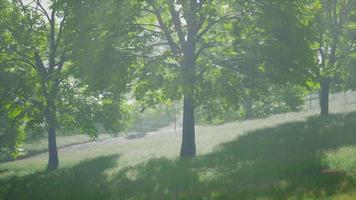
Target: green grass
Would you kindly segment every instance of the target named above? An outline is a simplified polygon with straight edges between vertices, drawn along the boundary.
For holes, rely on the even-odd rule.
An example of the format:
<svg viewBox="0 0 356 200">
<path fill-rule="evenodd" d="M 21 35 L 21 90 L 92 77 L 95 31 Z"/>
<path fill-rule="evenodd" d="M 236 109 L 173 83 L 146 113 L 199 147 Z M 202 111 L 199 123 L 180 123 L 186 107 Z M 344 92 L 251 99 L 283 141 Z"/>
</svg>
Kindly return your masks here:
<svg viewBox="0 0 356 200">
<path fill-rule="evenodd" d="M 178 133 L 173 132 L 151 135 L 131 140 L 113 140 L 101 145 L 92 145 L 87 148 L 60 150 L 61 168 L 55 172 L 46 172 L 43 168 L 46 162 L 45 154 L 28 159 L 0 164 L 0 199 L 189 199 L 333 199 L 356 199 L 356 113 L 334 114 L 327 118 L 313 117 L 314 112 L 277 115 L 269 118 L 209 127 L 197 127 L 197 143 L 199 156 L 195 159 L 189 160 L 176 159 L 180 141 Z"/>
<path fill-rule="evenodd" d="M 21 159 L 47 152 L 48 148 L 48 142 L 46 136 L 34 139 L 25 142 L 22 147 L 23 151 L 22 151 L 20 156 L 16 158 L 17 159 Z M 88 135 L 80 134 L 82 135 L 58 135 L 57 138 L 57 144 L 58 148 L 68 147 L 69 146 L 79 144 L 87 143 L 92 141 L 91 137 Z M 112 137 L 111 135 L 107 134 L 101 134 L 98 136 L 98 140 L 101 140 L 106 139 Z M 0 161 L 1 162 L 13 160 L 16 160 L 14 158 L 9 155 L 9 156 Z"/>
</svg>

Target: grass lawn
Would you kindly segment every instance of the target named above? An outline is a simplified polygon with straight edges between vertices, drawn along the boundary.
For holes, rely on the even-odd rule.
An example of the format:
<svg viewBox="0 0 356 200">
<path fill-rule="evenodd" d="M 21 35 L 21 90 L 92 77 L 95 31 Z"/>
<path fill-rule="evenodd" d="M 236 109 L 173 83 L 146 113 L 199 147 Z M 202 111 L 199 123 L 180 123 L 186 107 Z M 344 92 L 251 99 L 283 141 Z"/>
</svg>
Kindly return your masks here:
<svg viewBox="0 0 356 200">
<path fill-rule="evenodd" d="M 115 138 L 100 142 L 60 149 L 61 168 L 53 173 L 44 171 L 47 157 L 45 153 L 21 160 L 0 164 L 0 199 L 153 199 L 263 199 L 356 199 L 356 113 L 341 113 L 345 111 L 352 111 L 351 107 L 344 107 L 329 117 L 321 119 L 314 116 L 316 112 L 293 113 L 274 116 L 269 118 L 217 126 L 197 127 L 197 139 L 198 157 L 190 160 L 182 160 L 177 158 L 180 142 L 180 133 L 171 131 L 153 134 L 131 139 Z"/>
<path fill-rule="evenodd" d="M 27 142 L 23 145 L 24 153 L 23 151 L 23 156 L 20 156 L 20 159 L 25 158 L 45 152 L 47 152 L 48 146 L 48 142 L 47 138 L 43 137 L 45 138 L 41 138 Z M 61 135 L 57 136 L 57 144 L 58 148 L 63 148 L 68 146 L 90 142 L 93 140 L 87 135 L 82 134 L 80 135 L 71 135 L 65 136 L 67 135 Z M 98 139 L 106 139 L 112 137 L 108 134 L 100 134 Z"/>
</svg>

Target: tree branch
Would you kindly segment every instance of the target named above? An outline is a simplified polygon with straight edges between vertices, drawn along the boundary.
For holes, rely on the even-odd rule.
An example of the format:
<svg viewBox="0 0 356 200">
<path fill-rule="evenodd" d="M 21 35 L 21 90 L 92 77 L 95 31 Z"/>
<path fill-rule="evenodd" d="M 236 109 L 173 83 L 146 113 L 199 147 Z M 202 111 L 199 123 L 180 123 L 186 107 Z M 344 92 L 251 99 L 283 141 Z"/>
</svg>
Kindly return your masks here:
<svg viewBox="0 0 356 200">
<path fill-rule="evenodd" d="M 161 29 L 161 26 L 157 25 L 158 24 L 146 23 L 131 23 L 131 25 L 140 26 L 140 27 L 145 26 L 151 26 L 152 27 Z"/>
<path fill-rule="evenodd" d="M 161 14 L 159 10 L 156 10 L 155 13 L 156 16 L 162 30 L 163 30 L 165 37 L 167 40 L 171 49 L 176 56 L 179 56 L 180 52 L 181 52 L 178 45 L 175 43 L 169 30 L 165 24 L 162 18 Z"/>
<path fill-rule="evenodd" d="M 196 54 L 196 59 L 198 58 L 201 53 L 205 50 L 209 48 L 221 46 L 223 46 L 223 44 L 219 43 L 209 42 L 211 43 L 203 43 L 199 49 L 198 50 Z"/>
<path fill-rule="evenodd" d="M 36 66 L 28 59 L 22 57 L 16 54 L 14 55 L 17 57 L 13 57 L 10 55 L 6 55 L 6 59 L 3 59 L 6 61 L 1 62 L 0 65 L 1 66 L 3 67 L 7 65 L 11 62 L 21 62 L 25 64 L 29 65 L 33 68 L 36 69 Z"/>
<path fill-rule="evenodd" d="M 55 12 L 56 12 L 54 8 L 52 8 L 51 17 L 49 22 L 50 24 L 49 41 L 50 45 L 49 43 L 49 66 L 48 75 L 51 76 L 54 68 L 55 66 L 56 48 L 55 28 Z"/>
<path fill-rule="evenodd" d="M 197 38 L 198 40 L 202 39 L 202 38 L 212 27 L 218 23 L 229 20 L 236 19 L 239 15 L 241 18 L 241 14 L 239 13 L 233 12 L 235 13 L 230 13 L 226 15 L 221 17 L 221 18 L 217 20 L 213 20 L 209 22 L 207 26 L 199 33 L 198 34 Z"/>
<path fill-rule="evenodd" d="M 64 15 L 62 20 L 61 20 L 59 25 L 58 32 L 55 44 L 55 49 L 57 49 L 59 41 L 60 41 L 63 31 L 64 31 L 66 19 L 67 15 Z"/>
<path fill-rule="evenodd" d="M 38 52 L 35 52 L 34 55 L 36 70 L 41 73 L 42 78 L 45 78 L 47 75 L 47 71 L 40 56 Z"/>
<path fill-rule="evenodd" d="M 181 47 L 182 48 L 184 48 L 185 42 L 185 34 L 182 28 L 182 26 L 180 16 L 178 11 L 176 11 L 175 7 L 174 2 L 171 1 L 173 0 L 168 0 L 168 4 L 170 13 L 172 18 L 173 23 L 177 33 Z"/>
<path fill-rule="evenodd" d="M 58 67 L 57 71 L 61 71 L 65 62 L 66 62 L 67 58 L 67 48 L 65 47 L 62 52 L 58 63 L 56 64 Z"/>
<path fill-rule="evenodd" d="M 48 13 L 41 3 L 40 0 L 34 0 L 34 4 L 35 2 L 40 8 L 40 10 L 45 16 L 48 20 L 49 22 L 51 19 Z"/>
</svg>

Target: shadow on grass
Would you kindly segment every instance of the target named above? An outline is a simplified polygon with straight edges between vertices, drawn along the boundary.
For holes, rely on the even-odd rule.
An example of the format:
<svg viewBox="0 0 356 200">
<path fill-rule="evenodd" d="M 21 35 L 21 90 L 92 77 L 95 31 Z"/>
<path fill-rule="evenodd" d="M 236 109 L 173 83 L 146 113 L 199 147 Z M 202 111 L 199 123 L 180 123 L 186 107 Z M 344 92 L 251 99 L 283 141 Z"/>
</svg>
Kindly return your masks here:
<svg viewBox="0 0 356 200">
<path fill-rule="evenodd" d="M 138 166 L 123 170 L 112 178 L 111 187 L 111 194 L 114 199 L 260 199 L 286 199 L 291 198 L 296 199 L 315 198 L 324 199 L 333 195 L 347 192 L 356 189 L 356 184 L 353 178 L 341 171 L 330 173 L 324 173 L 324 167 L 321 163 L 323 152 L 332 149 L 336 149 L 343 146 L 356 144 L 356 113 L 343 115 L 333 115 L 327 118 L 310 118 L 305 122 L 290 123 L 267 129 L 257 130 L 228 143 L 221 145 L 220 149 L 212 153 L 193 160 L 177 160 L 155 159 Z"/>
<path fill-rule="evenodd" d="M 356 144 L 356 113 L 340 115 L 333 115 L 327 118 L 310 118 L 305 122 L 290 123 L 271 128 L 254 131 L 235 140 L 222 145 L 215 152 L 189 160 L 152 159 L 146 163 L 123 169 L 108 179 L 102 172 L 106 169 L 115 166 L 117 158 L 113 157 L 102 157 L 84 162 L 72 168 L 65 169 L 52 173 L 40 173 L 11 180 L 6 195 L 7 199 L 152 199 L 156 200 L 179 199 L 266 199 L 326 199 L 332 195 L 343 193 L 356 190 L 356 181 L 350 174 L 340 171 L 326 174 L 321 163 L 323 152 L 344 146 Z"/>
<path fill-rule="evenodd" d="M 308 197 L 325 199 L 322 197 L 344 192 L 355 188 L 355 183 L 352 178 L 347 176 L 345 172 L 323 173 L 323 168 L 326 168 L 321 163 L 323 152 L 345 146 L 356 144 L 356 113 L 351 114 L 337 115 L 332 115 L 326 118 L 310 118 L 305 122 L 288 123 L 272 128 L 264 129 L 255 131 L 241 137 L 237 140 L 222 145 L 219 150 L 211 154 L 204 156 L 196 161 L 200 172 L 214 172 L 214 178 L 209 184 L 209 188 L 213 188 L 215 197 L 221 199 L 255 199 L 259 198 L 282 199 L 286 199 L 292 197 L 296 199 L 304 199 Z"/>
<path fill-rule="evenodd" d="M 118 156 L 116 155 L 110 156 L 100 157 L 90 160 L 83 161 L 77 165 L 70 168 L 63 168 L 56 171 L 48 172 L 40 172 L 21 177 L 12 178 L 2 185 L 8 189 L 3 188 L 4 194 L 3 198 L 6 200 L 14 200 L 19 199 L 23 200 L 28 199 L 34 199 L 39 200 L 44 199 L 48 200 L 67 199 L 79 200 L 84 199 L 88 200 L 93 199 L 107 199 L 109 194 L 107 177 L 104 173 L 105 170 L 115 167 L 117 164 Z"/>
</svg>

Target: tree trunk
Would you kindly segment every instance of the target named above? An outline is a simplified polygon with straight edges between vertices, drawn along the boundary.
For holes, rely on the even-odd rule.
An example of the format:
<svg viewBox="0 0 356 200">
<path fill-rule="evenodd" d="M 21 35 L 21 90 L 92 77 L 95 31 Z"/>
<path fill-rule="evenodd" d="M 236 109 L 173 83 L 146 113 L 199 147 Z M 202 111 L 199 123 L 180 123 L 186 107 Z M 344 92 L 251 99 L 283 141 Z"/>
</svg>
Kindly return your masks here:
<svg viewBox="0 0 356 200">
<path fill-rule="evenodd" d="M 184 100 L 183 119 L 183 129 L 182 142 L 180 154 L 181 157 L 194 157 L 196 154 L 195 136 L 194 117 L 194 102 L 192 97 L 188 96 L 184 96 Z"/>
<path fill-rule="evenodd" d="M 184 61 L 182 75 L 183 75 L 182 80 L 184 81 L 182 84 L 184 97 L 183 110 L 183 129 L 182 142 L 180 154 L 181 157 L 193 157 L 196 155 L 195 134 L 194 110 L 194 98 L 195 76 L 195 62 L 194 57 L 189 56 L 185 56 Z"/>
<path fill-rule="evenodd" d="M 56 170 L 58 167 L 59 162 L 57 149 L 56 138 L 56 111 L 55 107 L 54 102 L 48 99 L 47 102 L 48 106 L 47 104 L 46 114 L 48 130 L 48 151 L 49 155 L 47 169 L 50 170 Z"/>
<path fill-rule="evenodd" d="M 49 125 L 48 134 L 48 150 L 49 156 L 47 169 L 50 170 L 56 170 L 58 167 L 59 162 L 57 149 L 56 138 L 56 129 L 54 125 L 53 123 L 53 125 Z"/>
<path fill-rule="evenodd" d="M 321 116 L 327 116 L 329 113 L 329 84 L 330 86 L 329 79 L 327 78 L 323 78 L 321 82 L 320 100 Z"/>
<path fill-rule="evenodd" d="M 197 55 L 196 52 L 196 47 L 198 32 L 198 20 L 197 9 L 198 5 L 197 1 L 189 1 L 189 7 L 186 18 L 187 30 L 186 40 L 181 31 L 179 20 L 179 17 L 175 17 L 175 26 L 178 30 L 178 34 L 183 56 L 180 64 L 182 68 L 181 81 L 182 89 L 184 97 L 183 120 L 183 127 L 182 142 L 180 154 L 181 157 L 192 157 L 196 156 L 195 134 L 194 109 L 195 104 L 194 100 L 196 71 L 195 72 Z M 173 16 L 175 16 L 174 8 L 170 10 L 172 10 Z"/>
<path fill-rule="evenodd" d="M 184 98 L 183 113 L 183 127 L 182 144 L 180 154 L 181 157 L 192 157 L 196 156 L 195 134 L 194 109 L 194 102 L 195 76 L 195 66 L 196 62 L 195 57 L 195 43 L 193 39 L 188 40 L 186 47 L 185 45 L 182 66 L 182 82 L 183 80 L 182 86 Z"/>
</svg>

